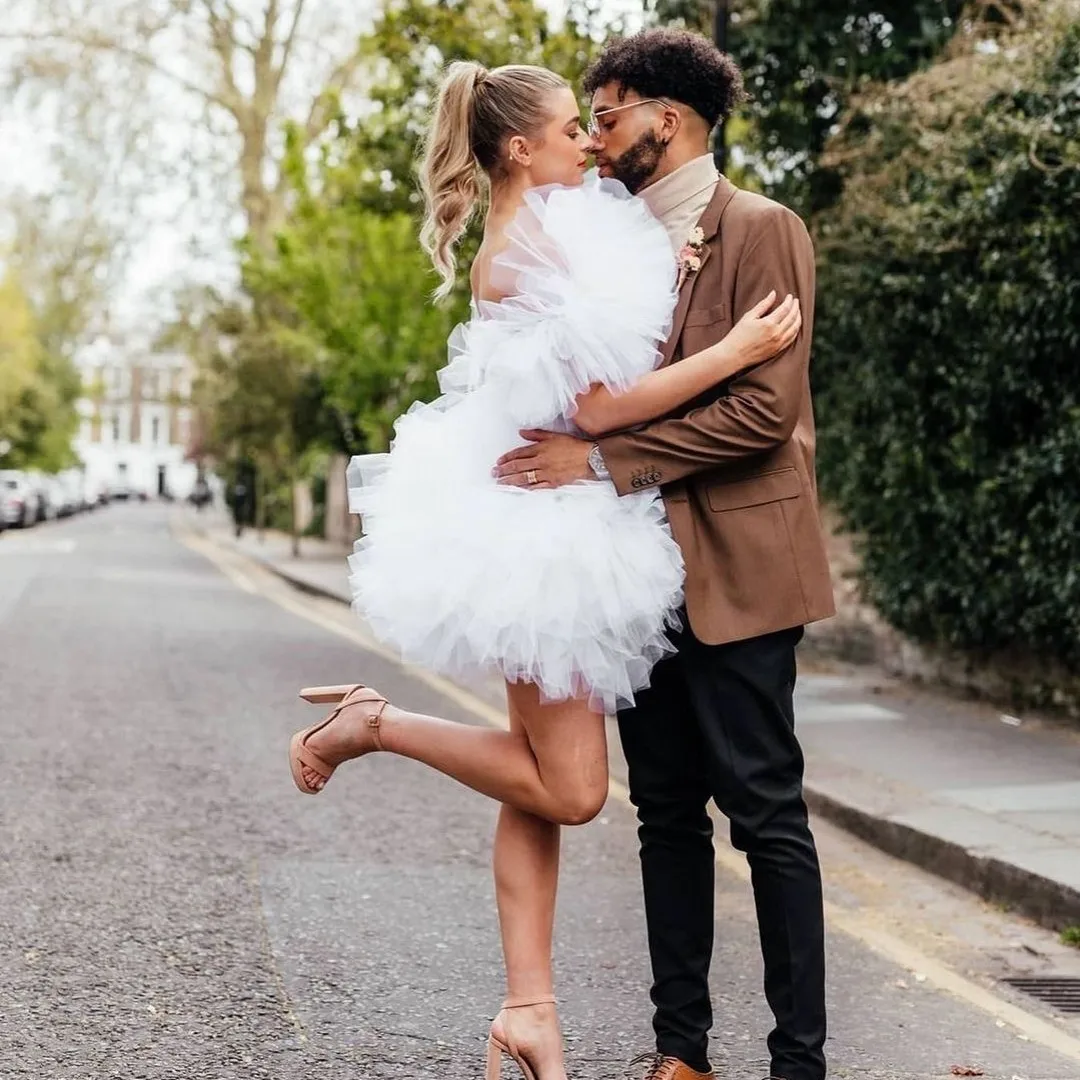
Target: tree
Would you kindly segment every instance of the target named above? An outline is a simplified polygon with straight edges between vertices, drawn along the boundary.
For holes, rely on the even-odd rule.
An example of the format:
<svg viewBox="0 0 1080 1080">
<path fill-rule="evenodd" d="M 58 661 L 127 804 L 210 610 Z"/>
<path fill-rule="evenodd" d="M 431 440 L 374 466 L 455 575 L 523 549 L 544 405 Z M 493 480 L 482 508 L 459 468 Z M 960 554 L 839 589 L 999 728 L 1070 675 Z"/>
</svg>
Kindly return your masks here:
<svg viewBox="0 0 1080 1080">
<path fill-rule="evenodd" d="M 15 271 L 10 268 L 0 280 L 0 440 L 9 446 L 3 462 L 5 467 L 19 468 L 34 467 L 55 471 L 73 463 L 70 441 L 77 421 L 74 405 L 79 389 L 78 375 L 64 356 L 50 351 L 42 336 L 28 295 Z"/>
<path fill-rule="evenodd" d="M 357 187 L 354 195 L 372 209 L 416 212 L 420 204 L 414 169 L 419 146 L 443 70 L 452 59 L 475 60 L 491 68 L 508 63 L 536 63 L 560 72 L 575 86 L 609 34 L 619 30 L 619 23 L 601 24 L 597 11 L 584 4 L 572 3 L 565 22 L 556 30 L 551 29 L 547 12 L 532 0 L 450 0 L 438 4 L 422 0 L 389 0 L 370 32 L 360 42 L 367 102 L 362 112 L 339 114 L 327 159 L 339 165 Z"/>
<path fill-rule="evenodd" d="M 282 480 L 292 500 L 296 485 L 305 475 L 306 455 L 317 433 L 321 391 L 305 352 L 262 314 L 252 312 L 239 305 L 224 305 L 211 316 L 214 325 L 213 346 L 201 362 L 192 395 L 201 415 L 201 449 L 223 463 L 253 462 L 260 488 L 257 504 L 260 526 L 266 522 L 268 489 Z M 300 554 L 295 506 L 290 513 L 294 554 Z"/>
<path fill-rule="evenodd" d="M 753 122 L 741 147 L 768 191 L 808 215 L 836 201 L 840 179 L 833 170 L 820 168 L 819 157 L 855 93 L 871 83 L 901 78 L 932 61 L 954 34 L 969 0 L 729 0 L 728 48 L 743 70 L 750 96 L 745 115 Z M 679 21 L 712 36 L 717 0 L 654 0 L 654 12 L 661 21 Z"/>
<path fill-rule="evenodd" d="M 13 445 L 21 442 L 23 431 L 21 411 L 22 402 L 37 380 L 40 355 L 40 344 L 36 335 L 30 305 L 16 277 L 9 271 L 0 282 L 0 441 Z"/>
<path fill-rule="evenodd" d="M 141 89 L 149 114 L 159 121 L 167 115 L 187 129 L 184 151 L 203 173 L 194 180 L 205 196 L 205 177 L 220 177 L 229 192 L 236 191 L 248 235 L 260 244 L 268 244 L 283 211 L 284 190 L 277 165 L 282 149 L 282 130 L 287 119 L 296 120 L 298 136 L 309 146 L 322 136 L 337 104 L 338 96 L 353 86 L 362 58 L 355 43 L 361 23 L 356 5 L 339 0 L 258 0 L 257 4 L 236 5 L 228 0 L 113 0 L 108 4 L 88 5 L 78 0 L 9 0 L 0 41 L 8 44 L 9 83 L 38 93 L 39 100 L 54 102 L 57 96 L 80 102 L 93 101 L 115 115 L 116 95 L 133 86 Z M 143 165 L 147 169 L 161 145 L 146 144 Z"/>
<path fill-rule="evenodd" d="M 575 79 L 587 64 L 601 41 L 587 26 L 570 21 L 556 33 L 548 29 L 546 15 L 529 0 L 482 0 L 445 4 L 400 0 L 389 5 L 360 45 L 370 103 L 356 119 L 340 114 L 315 166 L 309 165 L 303 134 L 291 127 L 284 177 L 291 209 L 269 255 L 251 244 L 245 268 L 245 286 L 258 307 L 273 312 L 281 339 L 309 357 L 319 370 L 333 427 L 328 436 L 332 445 L 349 452 L 385 448 L 395 419 L 413 400 L 435 394 L 434 371 L 445 362 L 448 332 L 467 312 L 468 292 L 462 286 L 446 308 L 435 307 L 429 298 L 436 279 L 417 241 L 419 204 L 414 170 L 418 146 L 444 66 L 452 59 L 474 59 L 493 67 L 506 62 L 547 63 Z M 465 244 L 466 256 L 477 240 L 475 234 Z"/>
<path fill-rule="evenodd" d="M 732 51 L 744 70 L 751 97 L 750 108 L 756 124 L 758 166 L 765 175 L 777 177 L 770 186 L 809 214 L 833 203 L 839 194 L 839 175 L 819 163 L 828 138 L 842 118 L 853 95 L 866 85 L 902 78 L 931 62 L 954 35 L 966 0 L 743 0 L 736 12 L 731 38 Z"/>
<path fill-rule="evenodd" d="M 821 266 L 816 340 L 823 483 L 863 539 L 865 580 L 869 596 L 894 625 L 923 641 L 991 654 L 1012 651 L 1078 668 L 1080 658 L 1080 499 L 1074 479 L 1080 471 L 1080 372 L 1074 360 L 1080 345 L 1080 100 L 1075 89 L 1080 62 L 1080 4 L 1075 0 L 1049 0 L 1028 6 L 1004 34 L 974 28 L 958 39 L 944 61 L 904 82 L 876 88 L 858 100 L 823 161 L 847 180 L 840 204 L 817 221 Z"/>
<path fill-rule="evenodd" d="M 289 209 L 270 250 L 251 239 L 245 246 L 244 285 L 255 310 L 268 320 L 278 348 L 290 350 L 321 378 L 328 425 L 322 436 L 326 444 L 348 452 L 385 447 L 395 418 L 414 400 L 436 393 L 433 374 L 445 362 L 448 333 L 467 311 L 468 291 L 461 287 L 447 308 L 434 307 L 430 298 L 436 279 L 417 241 L 416 152 L 443 69 L 451 59 L 471 58 L 493 67 L 506 62 L 548 63 L 575 78 L 599 46 L 600 36 L 575 21 L 551 32 L 545 13 L 528 0 L 479 0 L 442 4 L 400 0 L 388 5 L 359 46 L 360 76 L 368 89 L 369 102 L 354 117 L 341 107 L 313 163 L 305 134 L 295 124 L 288 127 L 288 148 L 281 180 Z"/>
<path fill-rule="evenodd" d="M 380 213 L 348 196 L 363 183 L 347 166 L 324 165 L 317 194 L 307 180 L 302 159 L 291 160 L 295 196 L 287 225 L 280 232 L 272 258 L 253 251 L 245 266 L 244 284 L 258 309 L 270 315 L 279 344 L 305 359 L 324 387 L 327 427 L 322 434 L 328 445 L 351 453 L 385 449 L 395 418 L 414 400 L 437 392 L 432 373 L 445 360 L 448 334 L 464 313 L 463 296 L 443 307 L 430 302 L 433 276 L 429 260 L 417 243 L 415 217 L 401 210 Z"/>
</svg>

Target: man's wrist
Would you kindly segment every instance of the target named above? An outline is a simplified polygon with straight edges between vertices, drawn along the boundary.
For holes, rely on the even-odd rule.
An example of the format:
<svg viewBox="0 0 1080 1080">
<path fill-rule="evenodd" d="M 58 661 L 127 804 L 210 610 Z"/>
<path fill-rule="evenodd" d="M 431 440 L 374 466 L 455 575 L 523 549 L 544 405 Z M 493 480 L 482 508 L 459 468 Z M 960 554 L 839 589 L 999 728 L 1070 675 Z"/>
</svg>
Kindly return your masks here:
<svg viewBox="0 0 1080 1080">
<path fill-rule="evenodd" d="M 598 443 L 593 443 L 588 453 L 587 462 L 595 477 L 599 480 L 611 480 L 611 475 L 606 465 Z"/>
</svg>

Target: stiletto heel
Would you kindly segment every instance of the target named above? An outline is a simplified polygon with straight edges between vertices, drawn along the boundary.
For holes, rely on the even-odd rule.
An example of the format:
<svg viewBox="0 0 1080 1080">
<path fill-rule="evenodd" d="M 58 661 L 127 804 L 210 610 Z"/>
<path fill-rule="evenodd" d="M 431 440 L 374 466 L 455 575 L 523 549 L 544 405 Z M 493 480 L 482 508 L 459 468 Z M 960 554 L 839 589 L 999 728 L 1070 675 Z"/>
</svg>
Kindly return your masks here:
<svg viewBox="0 0 1080 1080">
<path fill-rule="evenodd" d="M 522 1053 L 515 1040 L 507 1017 L 504 1021 L 504 1038 L 500 1038 L 494 1031 L 494 1022 L 489 1033 L 485 1080 L 501 1080 L 501 1064 L 503 1056 L 510 1057 L 518 1067 L 524 1080 L 538 1080 L 537 1075 L 532 1065 Z M 511 998 L 506 1000 L 501 1007 L 500 1014 L 511 1010 L 545 1004 L 555 1004 L 556 1000 L 552 995 L 538 998 L 523 999 Z"/>
<path fill-rule="evenodd" d="M 301 691 L 300 697 L 313 702 L 337 702 L 337 707 L 319 723 L 295 733 L 291 739 L 289 752 L 290 770 L 296 787 L 304 794 L 315 795 L 319 793 L 338 767 L 328 763 L 312 751 L 306 744 L 309 738 L 335 720 L 344 709 L 352 705 L 366 703 L 379 706 L 377 710 L 367 718 L 367 730 L 371 737 L 371 747 L 354 756 L 362 756 L 370 750 L 381 750 L 380 725 L 382 714 L 388 703 L 387 699 L 374 689 L 358 684 L 343 686 L 307 688 Z M 311 787 L 305 779 L 302 770 L 305 766 L 319 775 L 324 783 L 319 787 Z"/>
</svg>

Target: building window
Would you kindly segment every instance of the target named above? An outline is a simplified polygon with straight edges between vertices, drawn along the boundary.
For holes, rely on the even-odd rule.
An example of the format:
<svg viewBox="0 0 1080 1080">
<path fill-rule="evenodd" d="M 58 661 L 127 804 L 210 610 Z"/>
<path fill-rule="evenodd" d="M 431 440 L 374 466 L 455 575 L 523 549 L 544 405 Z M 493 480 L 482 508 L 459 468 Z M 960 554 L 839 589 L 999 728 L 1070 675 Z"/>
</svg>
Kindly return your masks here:
<svg viewBox="0 0 1080 1080">
<path fill-rule="evenodd" d="M 158 445 L 160 442 L 160 418 L 157 416 L 153 416 L 151 424 L 151 441 L 153 445 Z"/>
<path fill-rule="evenodd" d="M 112 418 L 112 441 L 117 444 L 120 440 L 120 420 L 118 415 L 114 415 Z"/>
</svg>

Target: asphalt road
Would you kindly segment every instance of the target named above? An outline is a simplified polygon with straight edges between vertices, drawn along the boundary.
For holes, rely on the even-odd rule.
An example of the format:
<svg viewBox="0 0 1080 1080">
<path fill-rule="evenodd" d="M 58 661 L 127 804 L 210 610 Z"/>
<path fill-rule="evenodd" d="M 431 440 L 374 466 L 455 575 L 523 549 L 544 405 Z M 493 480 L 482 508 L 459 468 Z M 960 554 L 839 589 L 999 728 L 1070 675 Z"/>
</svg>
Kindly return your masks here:
<svg viewBox="0 0 1080 1080">
<path fill-rule="evenodd" d="M 480 1080 L 485 1028 L 503 993 L 488 865 L 494 806 L 416 764 L 381 756 L 342 770 L 324 796 L 304 799 L 291 786 L 285 753 L 289 733 L 319 714 L 294 698 L 300 685 L 362 678 L 406 705 L 478 724 L 483 719 L 437 687 L 334 632 L 313 601 L 280 597 L 255 574 L 228 574 L 171 535 L 167 510 L 138 504 L 0 537 L 0 1046 L 0 1079 L 73 1080 L 111 1077 L 198 1080 Z M 892 1080 L 948 1076 L 953 1065 L 978 1064 L 992 1079 L 1078 1080 L 1080 1058 L 1050 1047 L 874 948 L 842 921 L 830 931 L 831 1075 Z M 559 988 L 573 1080 L 614 1080 L 650 1042 L 648 983 L 632 814 L 614 797 L 596 823 L 568 832 L 558 931 Z M 980 989 L 991 984 L 978 958 L 993 949 L 1049 947 L 1037 930 L 974 904 L 827 832 L 821 836 L 835 904 L 867 921 L 867 881 L 885 894 L 875 926 L 895 940 L 908 915 L 898 898 L 911 894 L 911 940 L 942 938 L 933 959 Z M 719 1077 L 751 1079 L 767 1073 L 760 962 L 746 881 L 724 870 L 718 880 L 715 1059 Z"/>
</svg>

